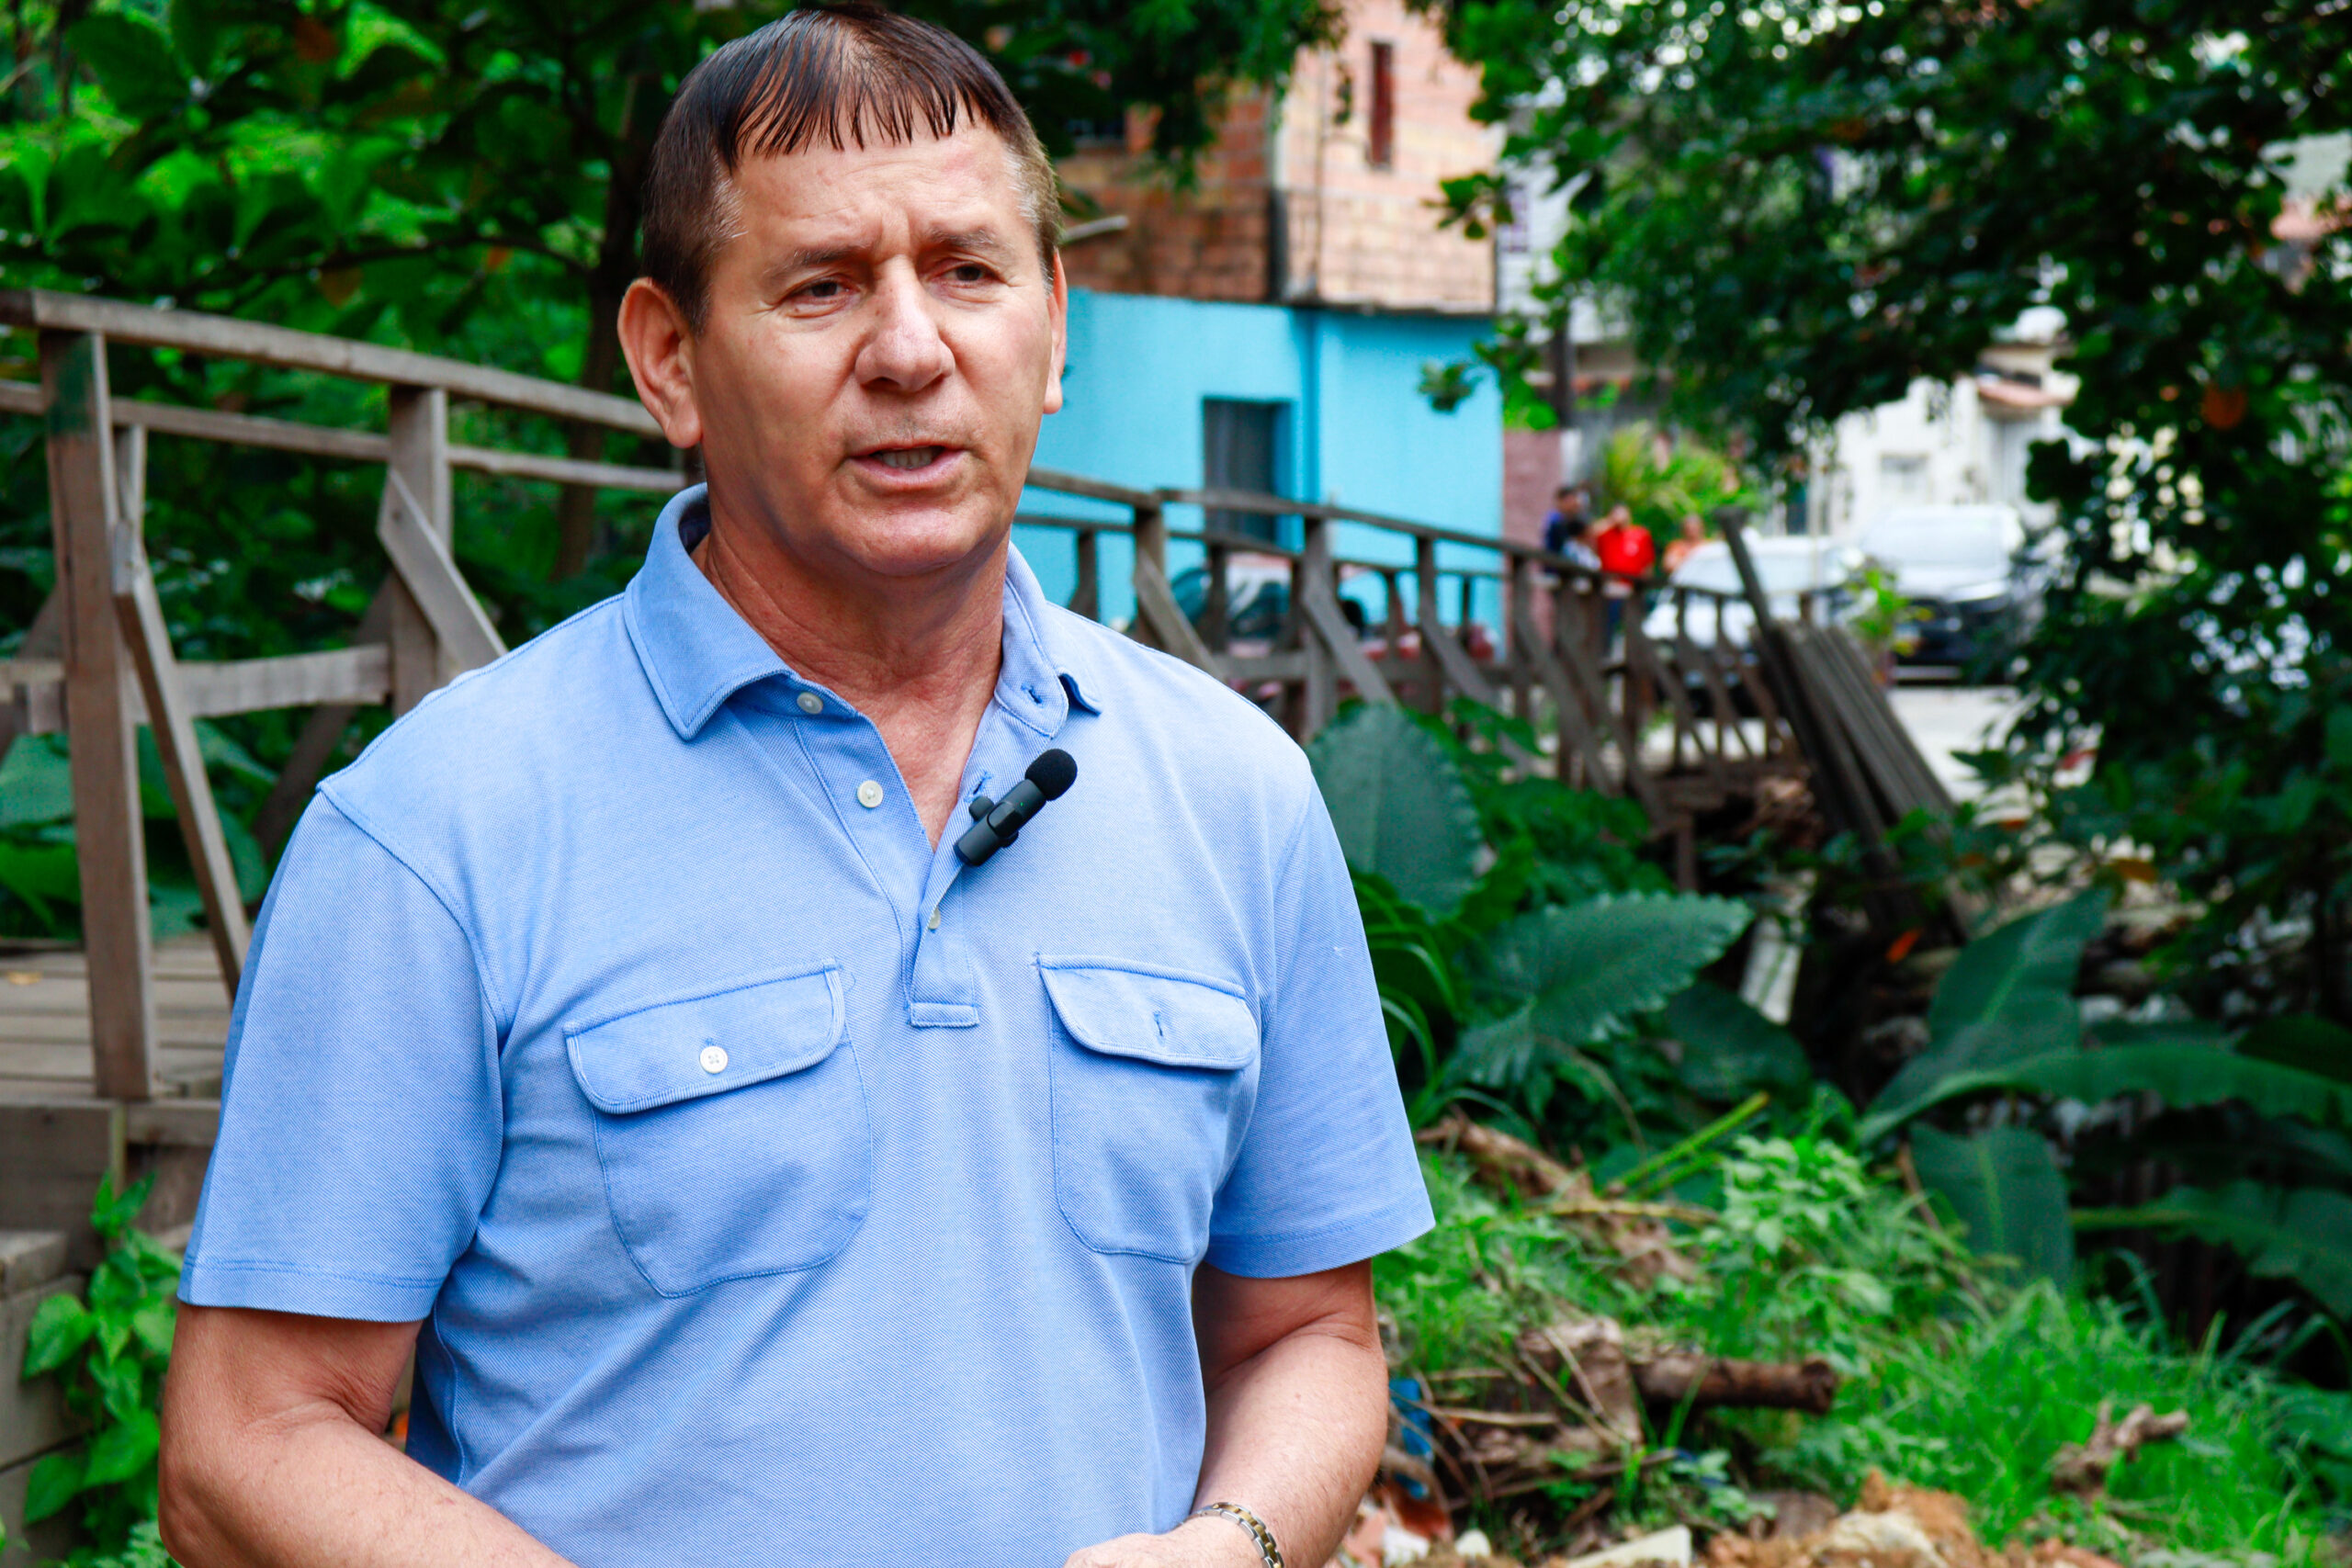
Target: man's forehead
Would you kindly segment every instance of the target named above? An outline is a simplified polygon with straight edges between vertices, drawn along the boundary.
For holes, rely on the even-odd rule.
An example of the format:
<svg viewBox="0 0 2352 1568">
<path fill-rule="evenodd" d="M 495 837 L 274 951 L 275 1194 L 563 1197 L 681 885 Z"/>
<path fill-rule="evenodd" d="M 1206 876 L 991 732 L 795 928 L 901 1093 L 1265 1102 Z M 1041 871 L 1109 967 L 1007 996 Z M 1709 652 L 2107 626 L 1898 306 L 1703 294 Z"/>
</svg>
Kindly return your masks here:
<svg viewBox="0 0 2352 1568">
<path fill-rule="evenodd" d="M 821 232 L 847 244 L 884 238 L 880 229 L 914 230 L 919 242 L 989 233 L 1003 242 L 1022 224 L 1021 196 L 1011 151 L 991 129 L 966 125 L 947 138 L 921 134 L 906 141 L 839 149 L 825 145 L 746 159 L 734 176 L 741 228 L 792 231 L 796 242 Z"/>
</svg>

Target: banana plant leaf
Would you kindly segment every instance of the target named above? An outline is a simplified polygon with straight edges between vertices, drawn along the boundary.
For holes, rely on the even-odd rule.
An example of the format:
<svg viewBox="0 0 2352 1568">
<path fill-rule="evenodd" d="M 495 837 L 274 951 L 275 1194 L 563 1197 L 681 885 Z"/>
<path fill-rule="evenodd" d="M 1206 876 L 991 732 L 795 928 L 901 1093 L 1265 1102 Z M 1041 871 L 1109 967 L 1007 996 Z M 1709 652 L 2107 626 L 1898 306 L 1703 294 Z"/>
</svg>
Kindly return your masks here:
<svg viewBox="0 0 2352 1568">
<path fill-rule="evenodd" d="M 1683 1086 L 1696 1095 L 1714 1100 L 1733 1100 L 1757 1089 L 1781 1090 L 1801 1087 L 1811 1079 L 1810 1065 L 1801 1045 L 1790 1032 L 1737 996 L 1703 979 L 1671 998 L 1665 1010 L 1666 1026 L 1683 1049 L 1676 1072 Z"/>
<path fill-rule="evenodd" d="M 2184 1186 L 2148 1204 L 2133 1208 L 2078 1211 L 2074 1221 L 2082 1229 L 2129 1228 L 2181 1229 L 2239 1252 L 2257 1277 L 2290 1279 L 2307 1290 L 2339 1319 L 2352 1316 L 2352 1196 L 2317 1186 L 2282 1190 L 2246 1179 L 2210 1191 Z"/>
<path fill-rule="evenodd" d="M 1969 1247 L 1979 1255 L 2010 1258 L 2022 1274 L 2046 1279 L 2064 1289 L 2074 1272 L 2075 1247 L 2064 1182 L 2049 1143 L 2039 1134 L 2020 1127 L 1997 1127 L 1963 1138 L 1922 1124 L 1912 1131 L 1912 1154 L 1922 1184 L 1944 1200 L 1965 1229 Z"/>
</svg>

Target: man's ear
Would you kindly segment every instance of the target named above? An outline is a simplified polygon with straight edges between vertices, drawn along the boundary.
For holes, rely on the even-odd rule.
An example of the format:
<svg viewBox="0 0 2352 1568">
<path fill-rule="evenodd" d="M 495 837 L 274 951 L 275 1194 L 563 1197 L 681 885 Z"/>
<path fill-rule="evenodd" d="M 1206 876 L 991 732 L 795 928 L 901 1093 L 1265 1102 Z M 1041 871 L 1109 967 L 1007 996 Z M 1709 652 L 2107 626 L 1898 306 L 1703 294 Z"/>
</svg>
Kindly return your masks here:
<svg viewBox="0 0 2352 1568">
<path fill-rule="evenodd" d="M 1049 309 L 1052 327 L 1053 345 L 1048 385 L 1042 412 L 1048 414 L 1057 413 L 1063 405 L 1062 379 L 1066 366 L 1068 341 L 1068 286 L 1060 254 L 1057 252 L 1052 260 Z"/>
<path fill-rule="evenodd" d="M 703 428 L 694 381 L 694 337 L 682 311 L 665 290 L 648 277 L 639 277 L 631 284 L 621 303 L 617 323 L 618 338 L 639 397 L 673 446 L 689 449 L 702 443 Z"/>
</svg>

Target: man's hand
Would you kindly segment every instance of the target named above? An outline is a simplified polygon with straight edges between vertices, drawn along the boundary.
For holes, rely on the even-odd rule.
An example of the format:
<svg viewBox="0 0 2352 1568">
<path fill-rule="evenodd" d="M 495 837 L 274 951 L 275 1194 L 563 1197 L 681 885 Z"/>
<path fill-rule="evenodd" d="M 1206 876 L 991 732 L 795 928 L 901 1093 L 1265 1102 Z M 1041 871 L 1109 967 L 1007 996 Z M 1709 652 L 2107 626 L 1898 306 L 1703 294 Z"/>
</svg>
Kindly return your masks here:
<svg viewBox="0 0 2352 1568">
<path fill-rule="evenodd" d="M 1063 1568 L 1261 1568 L 1261 1556 L 1246 1532 L 1226 1518 L 1193 1518 L 1164 1535 L 1130 1535 L 1081 1550 L 1067 1559 Z"/>
</svg>

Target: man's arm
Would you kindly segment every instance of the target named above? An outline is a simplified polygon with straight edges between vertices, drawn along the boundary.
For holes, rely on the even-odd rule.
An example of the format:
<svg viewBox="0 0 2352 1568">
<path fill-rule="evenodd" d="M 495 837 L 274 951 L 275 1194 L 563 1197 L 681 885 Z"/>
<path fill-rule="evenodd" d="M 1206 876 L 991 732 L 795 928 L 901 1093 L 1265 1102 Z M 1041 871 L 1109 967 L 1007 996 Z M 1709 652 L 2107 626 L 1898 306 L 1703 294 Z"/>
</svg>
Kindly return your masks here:
<svg viewBox="0 0 2352 1568">
<path fill-rule="evenodd" d="M 187 1568 L 256 1568 L 331 1563 L 351 1568 L 562 1568 L 562 1561 L 492 1508 L 411 1461 L 380 1438 L 417 1326 L 181 1304 L 163 1412 L 160 1525 L 166 1548 Z"/>
<path fill-rule="evenodd" d="M 1387 1381 L 1367 1262 L 1288 1279 L 1249 1279 L 1203 1265 L 1194 1277 L 1193 1313 L 1207 1397 L 1207 1427 L 1196 1505 L 1230 1501 L 1255 1512 L 1272 1530 L 1293 1568 L 1317 1568 L 1331 1558 L 1377 1468 L 1388 1425 Z M 1246 1532 L 1224 1517 L 1189 1521 L 1166 1536 L 1129 1536 L 1072 1554 L 1064 1568 L 1257 1568 L 1261 1557 Z"/>
</svg>

